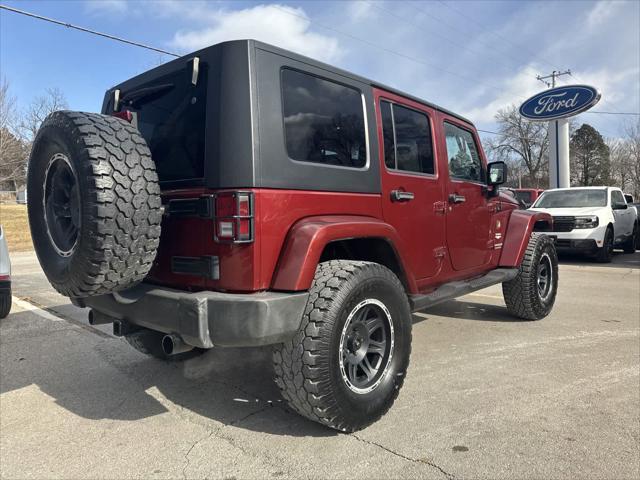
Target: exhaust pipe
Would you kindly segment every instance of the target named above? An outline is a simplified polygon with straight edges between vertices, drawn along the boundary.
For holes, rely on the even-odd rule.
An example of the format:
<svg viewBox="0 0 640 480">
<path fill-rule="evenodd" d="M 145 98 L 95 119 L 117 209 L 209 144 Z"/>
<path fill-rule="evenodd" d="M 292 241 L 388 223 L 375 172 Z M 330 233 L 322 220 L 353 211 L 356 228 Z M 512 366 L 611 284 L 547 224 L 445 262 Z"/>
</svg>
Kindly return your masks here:
<svg viewBox="0 0 640 480">
<path fill-rule="evenodd" d="M 166 334 L 162 339 L 162 349 L 165 355 L 169 356 L 187 352 L 192 350 L 194 347 L 186 344 L 179 336 L 172 334 Z"/>
<path fill-rule="evenodd" d="M 92 309 L 88 312 L 88 323 L 93 326 L 98 325 L 113 323 L 116 319 L 107 315 Z"/>
<path fill-rule="evenodd" d="M 125 321 L 121 320 L 112 319 L 113 323 L 113 336 L 120 337 L 130 335 L 140 330 L 140 327 Z"/>
</svg>

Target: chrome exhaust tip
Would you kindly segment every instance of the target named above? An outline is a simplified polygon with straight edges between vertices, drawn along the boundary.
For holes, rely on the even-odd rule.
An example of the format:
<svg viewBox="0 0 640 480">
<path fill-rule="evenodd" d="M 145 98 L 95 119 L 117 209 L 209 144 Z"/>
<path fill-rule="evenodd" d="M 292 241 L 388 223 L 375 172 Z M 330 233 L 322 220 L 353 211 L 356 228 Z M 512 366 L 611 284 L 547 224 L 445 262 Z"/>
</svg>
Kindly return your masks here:
<svg viewBox="0 0 640 480">
<path fill-rule="evenodd" d="M 187 352 L 192 350 L 194 347 L 185 343 L 179 336 L 172 334 L 166 334 L 162 339 L 162 349 L 165 355 L 169 356 Z"/>
</svg>

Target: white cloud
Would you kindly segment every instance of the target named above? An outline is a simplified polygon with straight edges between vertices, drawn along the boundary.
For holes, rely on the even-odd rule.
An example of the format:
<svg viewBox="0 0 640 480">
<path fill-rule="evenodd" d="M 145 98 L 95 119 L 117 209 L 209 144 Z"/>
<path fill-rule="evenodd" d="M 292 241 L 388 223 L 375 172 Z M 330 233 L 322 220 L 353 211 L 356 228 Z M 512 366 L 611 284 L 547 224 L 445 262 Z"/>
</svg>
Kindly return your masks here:
<svg viewBox="0 0 640 480">
<path fill-rule="evenodd" d="M 618 8 L 624 2 L 615 2 L 608 0 L 604 0 L 597 3 L 592 10 L 588 13 L 587 20 L 587 24 L 589 27 L 593 27 L 602 23 L 610 17 Z"/>
<path fill-rule="evenodd" d="M 127 11 L 128 7 L 127 0 L 87 0 L 85 3 L 85 7 L 88 12 L 97 13 L 123 13 Z"/>
<path fill-rule="evenodd" d="M 222 10 L 206 13 L 207 22 L 212 24 L 201 28 L 178 31 L 174 36 L 172 43 L 174 47 L 184 51 L 191 51 L 224 41 L 250 38 L 261 41 L 327 62 L 335 61 L 341 53 L 337 39 L 310 31 L 310 20 L 302 8 L 295 8 L 278 5 L 260 5 L 240 10 Z M 175 9 L 175 3 L 170 7 Z"/>
</svg>

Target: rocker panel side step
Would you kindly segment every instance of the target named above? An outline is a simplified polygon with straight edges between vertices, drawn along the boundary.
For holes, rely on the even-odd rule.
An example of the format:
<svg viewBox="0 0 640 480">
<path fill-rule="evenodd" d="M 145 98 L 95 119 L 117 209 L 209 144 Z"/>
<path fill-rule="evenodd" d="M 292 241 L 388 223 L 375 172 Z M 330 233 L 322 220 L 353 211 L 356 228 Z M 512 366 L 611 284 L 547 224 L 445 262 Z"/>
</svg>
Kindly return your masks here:
<svg viewBox="0 0 640 480">
<path fill-rule="evenodd" d="M 425 309 L 435 305 L 499 283 L 511 280 L 517 276 L 518 272 L 518 268 L 498 268 L 483 275 L 470 280 L 462 281 L 456 281 L 439 286 L 435 291 L 425 294 L 409 295 L 409 301 L 413 312 Z"/>
</svg>

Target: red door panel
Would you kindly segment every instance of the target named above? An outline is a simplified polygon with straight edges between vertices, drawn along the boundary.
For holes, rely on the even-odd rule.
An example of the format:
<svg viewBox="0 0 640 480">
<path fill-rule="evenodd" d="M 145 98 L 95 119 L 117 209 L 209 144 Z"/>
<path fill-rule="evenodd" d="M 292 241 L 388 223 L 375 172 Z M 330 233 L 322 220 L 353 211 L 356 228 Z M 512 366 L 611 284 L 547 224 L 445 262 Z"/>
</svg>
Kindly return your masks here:
<svg viewBox="0 0 640 480">
<path fill-rule="evenodd" d="M 455 118 L 442 115 L 444 121 L 442 125 L 443 134 L 441 139 L 442 145 L 441 152 L 444 157 L 440 163 L 446 166 L 446 191 L 447 195 L 446 238 L 447 246 L 453 268 L 458 271 L 470 270 L 489 264 L 492 256 L 493 242 L 491 238 L 492 226 L 492 214 L 490 210 L 490 201 L 485 183 L 486 163 L 479 141 L 472 128 Z"/>
<path fill-rule="evenodd" d="M 445 206 L 443 202 L 443 182 L 436 165 L 434 174 L 426 174 L 389 168 L 385 165 L 384 137 L 380 101 L 381 97 L 386 101 L 427 115 L 431 126 L 431 142 L 435 163 L 437 146 L 434 132 L 435 112 L 426 106 L 380 90 L 374 89 L 380 151 L 380 163 L 382 187 L 382 206 L 384 219 L 396 229 L 403 243 L 397 247 L 405 253 L 407 259 L 411 264 L 416 280 L 435 276 L 441 269 L 443 257 L 443 249 L 445 242 L 444 220 Z M 411 151 L 411 145 L 404 144 L 399 146 L 407 151 Z"/>
</svg>

